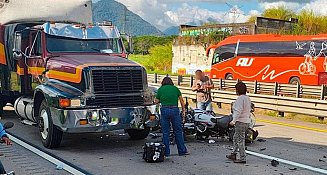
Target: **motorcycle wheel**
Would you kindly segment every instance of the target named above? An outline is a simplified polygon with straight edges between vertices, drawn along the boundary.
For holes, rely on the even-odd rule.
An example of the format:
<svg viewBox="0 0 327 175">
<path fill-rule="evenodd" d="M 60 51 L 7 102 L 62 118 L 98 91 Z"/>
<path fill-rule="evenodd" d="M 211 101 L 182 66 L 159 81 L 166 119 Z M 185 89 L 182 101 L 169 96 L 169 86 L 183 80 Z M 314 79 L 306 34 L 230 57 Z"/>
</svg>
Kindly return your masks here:
<svg viewBox="0 0 327 175">
<path fill-rule="evenodd" d="M 196 139 L 199 140 L 205 140 L 209 138 L 209 135 L 207 135 L 203 133 L 197 131 L 196 135 Z"/>
</svg>

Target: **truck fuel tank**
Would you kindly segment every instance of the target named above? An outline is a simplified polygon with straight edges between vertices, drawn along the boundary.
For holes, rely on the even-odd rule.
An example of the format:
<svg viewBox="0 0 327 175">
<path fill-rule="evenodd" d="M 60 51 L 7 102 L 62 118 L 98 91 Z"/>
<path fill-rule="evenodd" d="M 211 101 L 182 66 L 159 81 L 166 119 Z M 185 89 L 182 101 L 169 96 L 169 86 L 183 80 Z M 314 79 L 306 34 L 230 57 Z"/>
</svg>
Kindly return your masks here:
<svg viewBox="0 0 327 175">
<path fill-rule="evenodd" d="M 14 108 L 16 113 L 20 118 L 31 121 L 36 122 L 35 118 L 34 117 L 33 100 L 33 99 L 28 98 L 24 97 L 20 97 L 15 101 L 14 106 Z"/>
</svg>

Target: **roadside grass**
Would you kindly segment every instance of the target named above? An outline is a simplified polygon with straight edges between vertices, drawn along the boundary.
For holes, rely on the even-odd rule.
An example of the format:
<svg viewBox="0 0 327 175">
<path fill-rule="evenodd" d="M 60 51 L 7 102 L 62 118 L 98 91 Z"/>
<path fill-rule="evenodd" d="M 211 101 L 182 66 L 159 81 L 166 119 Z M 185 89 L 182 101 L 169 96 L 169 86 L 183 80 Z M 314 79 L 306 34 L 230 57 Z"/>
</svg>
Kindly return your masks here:
<svg viewBox="0 0 327 175">
<path fill-rule="evenodd" d="M 149 67 L 152 56 L 150 55 L 145 55 L 131 54 L 130 56 L 129 54 L 129 59 L 138 63 L 144 67 L 146 68 L 147 72 L 148 73 L 155 74 L 153 73 L 162 74 L 167 74 L 172 75 L 171 72 L 172 71 L 166 71 L 155 69 L 156 70 L 151 70 Z"/>
</svg>

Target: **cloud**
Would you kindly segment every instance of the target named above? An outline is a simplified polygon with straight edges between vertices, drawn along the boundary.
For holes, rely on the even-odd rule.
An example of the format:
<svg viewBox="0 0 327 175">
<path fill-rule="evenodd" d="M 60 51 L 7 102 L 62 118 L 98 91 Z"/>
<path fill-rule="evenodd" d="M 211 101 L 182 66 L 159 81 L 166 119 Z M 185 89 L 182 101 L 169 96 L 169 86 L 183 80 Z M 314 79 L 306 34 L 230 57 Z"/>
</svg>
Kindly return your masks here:
<svg viewBox="0 0 327 175">
<path fill-rule="evenodd" d="M 312 1 L 313 0 L 284 0 L 284 2 L 288 2 L 299 3 L 308 3 Z M 258 0 L 260 3 L 264 2 L 271 3 L 275 2 L 279 2 L 281 0 Z"/>
<path fill-rule="evenodd" d="M 260 8 L 264 10 L 272 8 L 283 7 L 285 7 L 292 10 L 296 12 L 298 12 L 302 10 L 307 10 L 312 11 L 317 15 L 327 15 L 327 8 L 323 8 L 327 6 L 327 0 L 298 0 L 300 1 L 292 0 L 283 0 L 285 1 L 277 0 L 259 0 L 260 3 L 259 4 Z"/>
<path fill-rule="evenodd" d="M 302 9 L 307 10 L 313 11 L 315 14 L 320 15 L 327 15 L 327 7 L 326 9 L 327 4 L 327 0 L 317 0 L 306 4 Z"/>
<path fill-rule="evenodd" d="M 283 1 L 272 1 L 270 2 L 262 2 L 258 5 L 264 10 L 273 8 L 284 7 L 285 7 L 292 10 L 296 10 L 300 8 L 301 4 L 300 3 L 295 1 L 296 2 L 291 1 L 293 2 Z"/>
<path fill-rule="evenodd" d="M 151 23 L 160 29 L 163 30 L 171 26 L 177 26 L 181 24 L 194 23 L 198 25 L 207 22 L 215 22 L 224 23 L 233 21 L 234 15 L 226 11 L 213 11 L 192 5 L 195 2 L 217 3 L 221 3 L 225 4 L 226 0 L 163 0 L 116 0 L 121 3 L 127 6 L 127 8 L 140 16 L 147 21 Z M 242 11 L 236 7 L 237 13 L 235 17 L 235 22 L 246 22 L 250 15 L 245 15 L 243 11 Z M 175 8 L 171 8 L 171 3 L 176 4 Z M 233 0 L 227 2 L 238 2 L 241 0 Z M 251 11 L 250 13 L 258 14 L 258 11 Z"/>
<path fill-rule="evenodd" d="M 154 25 L 159 29 L 163 30 L 169 27 L 192 22 L 192 23 L 199 24 L 205 22 L 214 22 L 225 23 L 232 22 L 235 16 L 227 11 L 214 11 L 199 7 L 193 4 L 206 3 L 216 3 L 226 4 L 227 0 L 115 0 L 127 6 L 127 8 L 140 16 L 147 21 Z M 237 8 L 236 7 L 237 13 L 235 20 L 235 22 L 246 22 L 250 16 L 259 16 L 261 12 L 267 9 L 274 8 L 282 6 L 290 9 L 297 12 L 303 9 L 311 10 L 317 14 L 322 15 L 327 15 L 327 8 L 322 8 L 327 6 L 327 0 L 258 0 L 258 8 L 254 10 L 248 9 L 246 13 Z M 228 0 L 228 2 L 233 4 L 237 4 L 237 2 L 244 2 L 244 0 Z"/>
<path fill-rule="evenodd" d="M 162 4 L 163 0 L 115 0 L 117 1 L 124 4 L 128 9 L 142 17 L 145 20 L 149 22 L 154 25 L 160 29 L 164 29 L 168 27 L 173 25 L 165 14 L 166 11 L 168 11 L 167 3 L 163 3 Z"/>
</svg>

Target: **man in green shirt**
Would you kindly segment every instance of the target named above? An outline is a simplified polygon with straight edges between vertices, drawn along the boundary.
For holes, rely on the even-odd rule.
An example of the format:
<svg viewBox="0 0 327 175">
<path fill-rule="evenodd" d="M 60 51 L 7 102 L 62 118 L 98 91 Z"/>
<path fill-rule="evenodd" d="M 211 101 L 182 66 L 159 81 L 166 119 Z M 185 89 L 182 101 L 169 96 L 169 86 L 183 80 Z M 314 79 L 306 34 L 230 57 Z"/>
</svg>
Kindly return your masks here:
<svg viewBox="0 0 327 175">
<path fill-rule="evenodd" d="M 169 140 L 170 126 L 172 124 L 179 155 L 181 156 L 188 155 L 187 149 L 184 143 L 183 129 L 182 124 L 182 117 L 180 116 L 180 112 L 178 106 L 178 101 L 180 101 L 183 117 L 185 117 L 185 106 L 183 98 L 181 93 L 179 89 L 174 85 L 170 77 L 165 77 L 162 82 L 162 86 L 158 90 L 156 97 L 156 103 L 161 103 L 161 117 L 160 121 L 163 135 L 163 142 L 165 146 L 165 156 L 169 156 L 170 154 Z"/>
<path fill-rule="evenodd" d="M 160 99 L 160 102 L 162 106 L 173 106 L 178 107 L 178 101 L 180 96 L 182 95 L 180 91 L 176 86 L 172 85 L 166 85 L 159 88 L 159 89 L 157 93 L 157 99 Z"/>
</svg>

